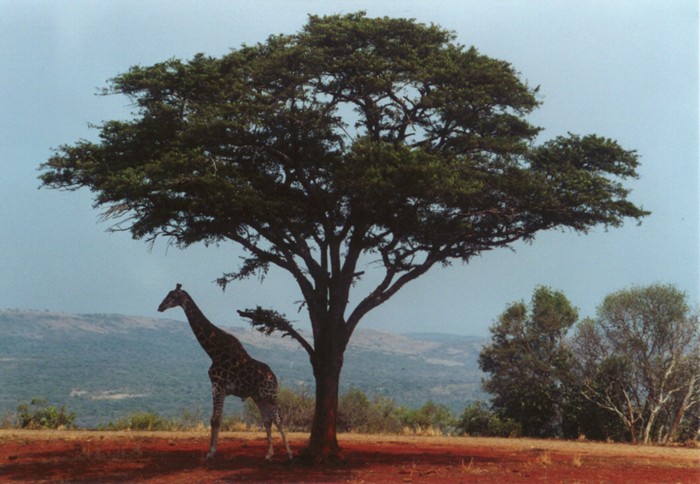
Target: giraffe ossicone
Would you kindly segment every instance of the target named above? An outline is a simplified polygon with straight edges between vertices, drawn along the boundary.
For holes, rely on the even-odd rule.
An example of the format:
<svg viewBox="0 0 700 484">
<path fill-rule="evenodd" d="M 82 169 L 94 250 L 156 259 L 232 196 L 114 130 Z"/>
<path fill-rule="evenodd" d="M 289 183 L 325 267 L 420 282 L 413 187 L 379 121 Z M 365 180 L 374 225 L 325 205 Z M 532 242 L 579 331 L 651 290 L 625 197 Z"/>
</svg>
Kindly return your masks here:
<svg viewBox="0 0 700 484">
<path fill-rule="evenodd" d="M 194 334 L 201 346 L 213 361 L 208 373 L 212 386 L 213 408 L 211 419 L 211 434 L 210 447 L 206 458 L 213 459 L 216 450 L 225 397 L 231 395 L 244 399 L 251 397 L 259 409 L 267 435 L 268 449 L 266 459 L 270 460 L 274 453 L 271 434 L 272 422 L 278 427 L 290 461 L 292 454 L 281 421 L 277 399 L 277 379 L 269 366 L 250 357 L 239 340 L 229 333 L 212 324 L 204 315 L 187 292 L 182 289 L 182 285 L 178 283 L 175 290 L 170 291 L 158 307 L 159 312 L 178 306 L 183 309 Z"/>
</svg>

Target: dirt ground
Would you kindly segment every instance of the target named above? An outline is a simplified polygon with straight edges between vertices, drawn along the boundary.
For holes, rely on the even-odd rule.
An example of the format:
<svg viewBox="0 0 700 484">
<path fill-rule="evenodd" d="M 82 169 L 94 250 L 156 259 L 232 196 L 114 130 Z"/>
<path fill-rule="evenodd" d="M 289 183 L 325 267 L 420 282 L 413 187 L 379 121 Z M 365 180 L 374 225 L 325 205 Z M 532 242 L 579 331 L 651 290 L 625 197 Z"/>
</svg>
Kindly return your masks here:
<svg viewBox="0 0 700 484">
<path fill-rule="evenodd" d="M 276 455 L 270 463 L 264 460 L 266 448 L 264 433 L 222 433 L 219 443 L 219 454 L 212 463 L 204 459 L 208 444 L 208 432 L 135 432 L 2 430 L 0 434 L 0 482 L 15 481 L 32 482 L 51 481 L 188 483 L 227 482 L 399 482 L 403 483 L 460 482 L 563 482 L 700 483 L 700 449 L 656 447 L 551 440 L 343 435 L 338 436 L 346 458 L 342 464 L 318 467 L 305 465 L 298 461 L 287 462 L 279 437 L 275 436 Z M 295 454 L 306 444 L 307 434 L 290 434 L 290 442 Z"/>
</svg>

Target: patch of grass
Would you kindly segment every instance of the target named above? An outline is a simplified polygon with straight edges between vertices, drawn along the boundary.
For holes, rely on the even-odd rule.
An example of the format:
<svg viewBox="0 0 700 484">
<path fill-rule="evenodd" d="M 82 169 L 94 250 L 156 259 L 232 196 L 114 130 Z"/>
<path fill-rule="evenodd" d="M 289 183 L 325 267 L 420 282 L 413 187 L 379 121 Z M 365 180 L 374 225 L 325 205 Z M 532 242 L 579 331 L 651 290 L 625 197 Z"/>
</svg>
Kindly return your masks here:
<svg viewBox="0 0 700 484">
<path fill-rule="evenodd" d="M 474 461 L 474 460 L 473 456 L 470 460 L 469 464 L 465 464 L 465 462 L 463 458 L 460 463 L 459 468 L 462 473 L 467 473 L 465 474 L 471 473 L 473 467 Z"/>
<path fill-rule="evenodd" d="M 223 431 L 230 431 L 234 432 L 247 431 L 251 430 L 251 426 L 244 421 L 243 418 L 238 415 L 232 415 L 223 418 L 221 423 L 220 430 Z"/>
<path fill-rule="evenodd" d="M 550 454 L 548 453 L 544 453 L 540 455 L 539 455 L 537 459 L 537 463 L 544 466 L 548 466 L 552 464 L 552 459 Z"/>
<path fill-rule="evenodd" d="M 162 416 L 153 411 L 146 411 L 136 412 L 115 421 L 111 421 L 107 424 L 98 426 L 98 430 L 121 430 L 144 431 L 186 431 L 190 430 L 201 431 L 205 430 L 209 427 L 204 424 L 201 412 L 193 412 L 188 410 L 184 410 L 180 417 L 171 418 Z M 235 419 L 239 420 L 241 419 L 235 416 L 233 417 L 225 418 L 222 424 L 221 430 L 242 430 L 238 428 L 227 428 L 233 426 L 227 423 Z"/>
<path fill-rule="evenodd" d="M 127 430 L 150 431 L 167 431 L 178 430 L 179 425 L 176 421 L 162 417 L 153 412 L 144 411 L 129 415 L 114 422 L 111 422 L 103 429 L 108 430 Z"/>
</svg>

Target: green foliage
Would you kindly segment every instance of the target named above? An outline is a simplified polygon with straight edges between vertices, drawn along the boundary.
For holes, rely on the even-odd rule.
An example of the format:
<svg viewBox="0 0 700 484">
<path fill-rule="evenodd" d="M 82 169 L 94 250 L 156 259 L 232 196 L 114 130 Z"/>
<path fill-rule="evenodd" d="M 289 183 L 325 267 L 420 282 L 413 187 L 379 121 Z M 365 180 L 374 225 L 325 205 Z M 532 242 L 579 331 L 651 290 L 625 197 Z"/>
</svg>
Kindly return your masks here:
<svg viewBox="0 0 700 484">
<path fill-rule="evenodd" d="M 315 351 L 308 343 L 293 327 L 290 321 L 283 315 L 274 310 L 264 309 L 259 306 L 254 310 L 249 309 L 242 311 L 237 311 L 240 316 L 249 319 L 252 326 L 262 333 L 268 336 L 276 331 L 282 332 L 282 337 L 289 336 L 295 339 L 311 354 Z"/>
<path fill-rule="evenodd" d="M 48 404 L 46 400 L 35 398 L 29 404 L 25 403 L 20 403 L 17 408 L 17 427 L 25 429 L 56 429 L 73 428 L 73 422 L 76 416 L 75 413 L 68 412 L 63 405 L 59 407 Z"/>
<path fill-rule="evenodd" d="M 364 392 L 355 388 L 349 390 L 340 397 L 338 412 L 338 428 L 346 432 L 369 433 L 400 433 L 403 427 L 400 417 L 401 410 L 392 400 L 382 397 L 376 397 L 370 400 Z"/>
<path fill-rule="evenodd" d="M 420 434 L 434 432 L 445 435 L 451 434 L 455 426 L 455 421 L 449 409 L 445 406 L 436 404 L 431 401 L 427 401 L 421 408 L 417 409 L 403 410 L 402 421 L 403 425 L 415 433 Z"/>
<path fill-rule="evenodd" d="M 545 437 L 558 436 L 561 431 L 561 409 L 565 402 L 563 386 L 568 378 L 571 361 L 571 353 L 565 342 L 566 333 L 578 319 L 577 312 L 562 293 L 542 286 L 535 290 L 529 309 L 524 303 L 512 303 L 500 317 L 497 324 L 491 327 L 492 342 L 484 347 L 479 357 L 479 363 L 482 370 L 490 374 L 483 384 L 484 389 L 494 395 L 493 408 L 503 420 L 510 419 L 518 423 L 526 436 Z"/>
<path fill-rule="evenodd" d="M 543 230 L 564 226 L 582 232 L 595 225 L 618 226 L 626 217 L 641 218 L 648 213 L 628 202 L 620 180 L 636 176 L 637 156 L 613 141 L 594 135 L 561 137 L 536 147 L 534 141 L 541 129 L 530 124 L 526 118 L 539 104 L 536 90 L 525 84 L 511 65 L 455 43 L 455 35 L 439 27 L 405 19 L 369 18 L 363 13 L 312 17 L 298 34 L 271 36 L 266 42 L 233 50 L 219 59 L 200 54 L 187 61 L 172 59 L 149 66 L 136 66 L 114 78 L 105 92 L 129 96 L 136 108 L 133 119 L 107 121 L 99 126 L 99 142 L 82 141 L 60 147 L 42 168 L 43 186 L 66 189 L 90 188 L 107 217 L 139 239 L 165 236 L 184 247 L 197 242 L 233 241 L 251 253 L 238 271 L 225 274 L 220 284 L 267 270 L 270 263 L 290 272 L 298 283 L 316 326 L 329 319 L 323 308 L 347 305 L 346 293 L 363 273 L 355 269 L 363 253 L 379 253 L 387 277 L 348 315 L 353 328 L 363 315 L 436 264 L 473 257 L 483 251 L 510 245 Z M 321 299 L 335 297 L 329 305 Z"/>
<path fill-rule="evenodd" d="M 509 437 L 516 437 L 521 435 L 520 425 L 512 419 L 508 418 L 501 418 L 494 412 L 488 408 L 484 402 L 479 401 L 472 404 L 465 408 L 456 424 L 456 432 L 460 434 L 472 436 Z"/>
</svg>

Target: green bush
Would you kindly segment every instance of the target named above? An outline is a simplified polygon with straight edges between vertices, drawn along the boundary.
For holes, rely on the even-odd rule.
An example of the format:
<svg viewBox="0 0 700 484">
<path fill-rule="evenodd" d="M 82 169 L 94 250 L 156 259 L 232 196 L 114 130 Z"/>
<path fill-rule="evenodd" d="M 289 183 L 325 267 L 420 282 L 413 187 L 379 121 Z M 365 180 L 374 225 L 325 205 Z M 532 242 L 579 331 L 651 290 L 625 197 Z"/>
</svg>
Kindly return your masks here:
<svg viewBox="0 0 700 484">
<path fill-rule="evenodd" d="M 465 408 L 457 423 L 456 430 L 460 434 L 475 436 L 490 436 L 489 424 L 491 420 L 495 416 L 492 411 L 487 408 L 484 402 L 478 401 Z"/>
<path fill-rule="evenodd" d="M 392 400 L 384 397 L 376 397 L 371 400 L 361 390 L 353 388 L 340 397 L 338 412 L 338 430 L 346 432 L 371 433 L 398 433 L 402 431 L 401 412 Z"/>
<path fill-rule="evenodd" d="M 428 401 L 419 409 L 404 410 L 401 420 L 404 427 L 414 433 L 421 434 L 427 434 L 436 433 L 446 435 L 453 433 L 456 423 L 448 407 L 437 404 L 432 401 Z"/>
<path fill-rule="evenodd" d="M 27 429 L 55 429 L 74 428 L 73 422 L 76 417 L 76 413 L 70 413 L 66 411 L 65 406 L 56 407 L 48 404 L 46 400 L 38 398 L 33 398 L 29 404 L 24 403 L 20 403 L 17 408 L 17 427 Z"/>
<path fill-rule="evenodd" d="M 521 430 L 519 424 L 513 420 L 508 418 L 502 418 L 488 408 L 484 402 L 479 401 L 472 404 L 464 409 L 462 414 L 456 424 L 456 432 L 461 435 L 480 436 L 514 437 L 521 435 Z"/>
</svg>

